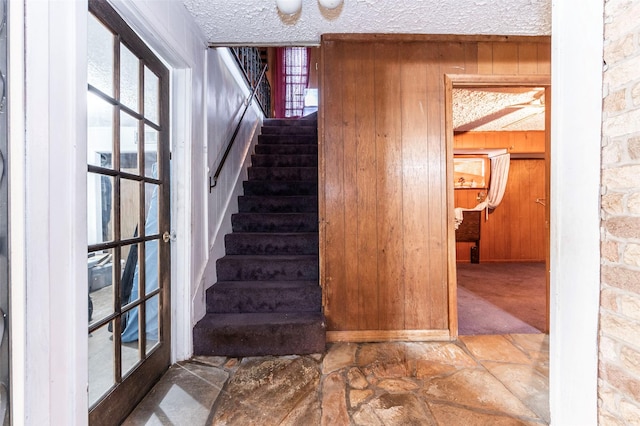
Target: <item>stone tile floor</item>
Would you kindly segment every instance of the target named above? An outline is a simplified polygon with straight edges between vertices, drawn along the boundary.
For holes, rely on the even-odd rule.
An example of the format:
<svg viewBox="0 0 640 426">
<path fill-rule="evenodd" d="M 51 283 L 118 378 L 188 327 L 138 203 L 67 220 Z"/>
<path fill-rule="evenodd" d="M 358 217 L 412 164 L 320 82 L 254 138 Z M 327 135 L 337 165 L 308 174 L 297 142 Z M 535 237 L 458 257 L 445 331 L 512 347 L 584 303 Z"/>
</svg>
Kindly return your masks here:
<svg viewBox="0 0 640 426">
<path fill-rule="evenodd" d="M 235 358 L 200 357 L 172 366 L 162 379 L 129 417 L 124 425 L 447 425 L 549 425 L 548 390 L 548 336 L 543 334 L 512 334 L 487 336 L 461 336 L 459 342 L 441 342 L 337 343 L 328 345 L 327 353 L 303 356 Z"/>
</svg>

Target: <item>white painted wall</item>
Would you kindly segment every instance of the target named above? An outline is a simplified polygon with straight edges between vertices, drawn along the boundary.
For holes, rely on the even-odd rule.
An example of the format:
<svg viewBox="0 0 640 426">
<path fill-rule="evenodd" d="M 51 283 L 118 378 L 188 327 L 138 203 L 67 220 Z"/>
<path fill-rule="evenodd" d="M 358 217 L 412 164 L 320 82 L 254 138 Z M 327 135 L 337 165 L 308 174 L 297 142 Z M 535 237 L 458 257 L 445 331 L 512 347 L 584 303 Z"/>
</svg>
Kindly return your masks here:
<svg viewBox="0 0 640 426">
<path fill-rule="evenodd" d="M 598 321 L 600 278 L 600 170 L 602 94 L 603 38 L 603 0 L 564 0 L 553 3 L 552 70 L 551 178 L 551 305 L 550 362 L 550 399 L 552 425 L 597 425 Z"/>
<path fill-rule="evenodd" d="M 11 309 L 10 318 L 12 353 L 11 375 L 13 424 L 41 425 L 52 424 L 84 424 L 87 416 L 87 353 L 86 192 L 86 12 L 86 3 L 71 1 L 54 3 L 45 2 L 9 2 L 10 25 L 9 116 L 10 123 L 9 150 L 10 209 Z"/>
<path fill-rule="evenodd" d="M 237 212 L 237 196 L 242 193 L 242 182 L 247 176 L 246 170 L 264 117 L 256 101 L 250 104 L 243 119 L 235 141 L 225 163 L 216 185 L 208 195 L 208 221 L 209 261 L 204 270 L 199 272 L 202 279 L 195 291 L 192 305 L 194 318 L 197 322 L 205 313 L 205 290 L 216 282 L 215 261 L 224 255 L 224 236 L 231 231 L 231 214 Z M 207 120 L 209 150 L 207 154 L 207 162 L 212 176 L 245 108 L 250 92 L 228 48 L 209 49 L 208 58 Z"/>
</svg>

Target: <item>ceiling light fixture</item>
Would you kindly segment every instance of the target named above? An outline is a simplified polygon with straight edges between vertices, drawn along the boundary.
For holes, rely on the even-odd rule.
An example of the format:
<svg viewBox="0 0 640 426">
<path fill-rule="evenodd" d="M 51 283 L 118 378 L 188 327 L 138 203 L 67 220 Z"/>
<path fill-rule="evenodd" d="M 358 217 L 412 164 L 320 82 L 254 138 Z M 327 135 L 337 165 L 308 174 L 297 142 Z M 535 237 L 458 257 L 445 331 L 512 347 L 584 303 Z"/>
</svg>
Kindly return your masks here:
<svg viewBox="0 0 640 426">
<path fill-rule="evenodd" d="M 302 7 L 302 0 L 276 0 L 277 7 L 280 12 L 287 15 L 291 15 L 299 13 Z M 343 3 L 343 0 L 318 0 L 318 2 L 323 8 L 330 9 L 335 9 Z"/>
<path fill-rule="evenodd" d="M 338 7 L 343 1 L 344 0 L 318 0 L 318 1 L 322 7 L 329 9 L 334 9 Z"/>
<path fill-rule="evenodd" d="M 301 10 L 302 4 L 302 0 L 276 0 L 277 7 L 281 13 L 288 15 L 292 15 L 297 13 Z"/>
</svg>

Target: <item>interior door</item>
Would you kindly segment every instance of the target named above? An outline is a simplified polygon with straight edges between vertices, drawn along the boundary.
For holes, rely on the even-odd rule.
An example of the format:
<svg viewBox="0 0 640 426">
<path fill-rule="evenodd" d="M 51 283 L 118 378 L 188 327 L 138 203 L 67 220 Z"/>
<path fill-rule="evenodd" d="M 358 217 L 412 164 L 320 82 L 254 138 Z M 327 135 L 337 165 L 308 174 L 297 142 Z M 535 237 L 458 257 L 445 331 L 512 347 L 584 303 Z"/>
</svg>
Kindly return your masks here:
<svg viewBox="0 0 640 426">
<path fill-rule="evenodd" d="M 88 19 L 88 83 L 87 106 L 88 113 L 87 156 L 88 287 L 89 379 L 90 424 L 116 424 L 125 418 L 170 364 L 170 325 L 169 164 L 168 112 L 169 72 L 162 63 L 105 1 L 90 1 Z"/>
</svg>

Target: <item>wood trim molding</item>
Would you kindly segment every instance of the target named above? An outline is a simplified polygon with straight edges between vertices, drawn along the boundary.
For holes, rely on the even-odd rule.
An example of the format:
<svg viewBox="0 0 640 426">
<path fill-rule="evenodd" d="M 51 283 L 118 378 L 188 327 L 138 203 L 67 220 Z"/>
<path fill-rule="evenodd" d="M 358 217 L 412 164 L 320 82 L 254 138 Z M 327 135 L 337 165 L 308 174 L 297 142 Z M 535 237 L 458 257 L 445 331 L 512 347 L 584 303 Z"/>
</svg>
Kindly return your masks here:
<svg viewBox="0 0 640 426">
<path fill-rule="evenodd" d="M 551 76 L 547 74 L 502 75 L 496 74 L 444 74 L 445 120 L 445 130 L 447 165 L 447 200 L 449 224 L 448 231 L 448 271 L 449 325 L 451 337 L 456 339 L 458 335 L 457 288 L 455 241 L 455 230 L 453 229 L 454 207 L 452 179 L 453 150 L 454 140 L 453 125 L 452 96 L 453 88 L 468 87 L 496 87 L 525 86 L 544 87 L 549 98 L 547 101 L 545 138 L 547 147 L 546 160 L 546 168 L 547 174 L 549 169 L 550 137 L 550 117 L 551 101 L 550 96 Z M 547 274 L 547 323 L 549 319 L 550 301 L 549 284 L 549 278 Z M 549 266 L 549 257 L 547 257 L 547 271 Z M 547 204 L 547 214 L 550 209 Z M 549 180 L 547 175 L 547 188 Z"/>
<path fill-rule="evenodd" d="M 412 342 L 425 341 L 448 341 L 455 340 L 458 336 L 452 336 L 448 330 L 362 330 L 360 331 L 327 331 L 326 336 L 327 342 L 377 342 L 400 341 Z"/>
<path fill-rule="evenodd" d="M 551 44 L 551 36 L 512 36 L 490 35 L 461 35 L 439 34 L 389 34 L 367 33 L 357 34 L 335 33 L 329 33 L 321 35 L 321 43 L 329 41 L 366 42 L 465 42 L 469 43 L 476 42 L 519 42 Z"/>
</svg>

